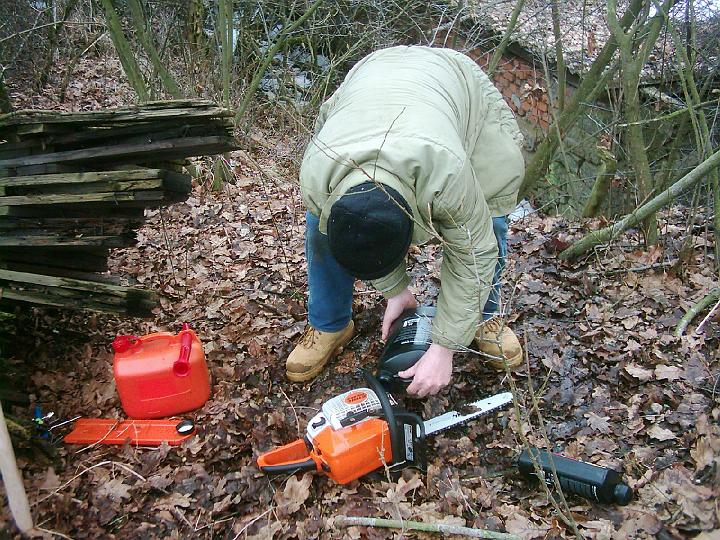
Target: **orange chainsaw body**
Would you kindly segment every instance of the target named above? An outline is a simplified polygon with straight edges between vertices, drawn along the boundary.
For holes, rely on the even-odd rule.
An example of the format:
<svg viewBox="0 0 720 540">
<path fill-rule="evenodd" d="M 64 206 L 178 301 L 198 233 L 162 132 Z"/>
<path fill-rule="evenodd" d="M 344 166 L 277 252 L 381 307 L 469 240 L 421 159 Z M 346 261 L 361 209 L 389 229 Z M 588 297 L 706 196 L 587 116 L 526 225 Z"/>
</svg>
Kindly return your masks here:
<svg viewBox="0 0 720 540">
<path fill-rule="evenodd" d="M 361 422 L 336 430 L 328 426 L 316 435 L 313 441 L 312 449 L 308 450 L 305 440 L 300 439 L 259 456 L 257 463 L 261 469 L 270 473 L 275 469 L 289 470 L 296 464 L 299 470 L 308 470 L 310 462 L 314 462 L 314 469 L 328 476 L 337 483 L 345 484 L 357 479 L 370 472 L 391 463 L 393 459 L 388 425 L 385 420 L 378 418 L 369 418 Z"/>
</svg>

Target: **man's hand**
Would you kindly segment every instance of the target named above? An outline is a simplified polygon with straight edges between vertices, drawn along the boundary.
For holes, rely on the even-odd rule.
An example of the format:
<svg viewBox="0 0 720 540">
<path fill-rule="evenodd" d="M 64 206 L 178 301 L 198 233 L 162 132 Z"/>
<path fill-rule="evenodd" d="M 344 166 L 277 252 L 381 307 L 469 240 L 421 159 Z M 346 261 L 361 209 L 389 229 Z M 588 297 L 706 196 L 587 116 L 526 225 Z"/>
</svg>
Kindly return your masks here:
<svg viewBox="0 0 720 540">
<path fill-rule="evenodd" d="M 450 349 L 441 346 L 436 344 L 432 344 L 427 351 L 414 366 L 404 371 L 399 372 L 398 375 L 403 378 L 414 378 L 407 390 L 408 394 L 414 395 L 418 397 L 424 397 L 428 395 L 433 395 L 437 393 L 450 382 L 452 374 L 452 360 L 454 352 Z"/>
<path fill-rule="evenodd" d="M 406 287 L 402 292 L 388 300 L 382 324 L 382 339 L 384 342 L 387 338 L 392 324 L 401 314 L 405 310 L 411 308 L 413 309 L 417 307 L 417 303 L 413 294 Z"/>
</svg>

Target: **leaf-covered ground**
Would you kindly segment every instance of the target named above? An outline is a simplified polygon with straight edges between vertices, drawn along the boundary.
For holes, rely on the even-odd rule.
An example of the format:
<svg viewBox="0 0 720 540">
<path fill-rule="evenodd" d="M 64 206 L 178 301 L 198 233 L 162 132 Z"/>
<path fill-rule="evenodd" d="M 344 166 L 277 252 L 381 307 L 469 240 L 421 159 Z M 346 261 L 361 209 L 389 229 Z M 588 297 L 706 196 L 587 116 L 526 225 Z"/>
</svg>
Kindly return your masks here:
<svg viewBox="0 0 720 540">
<path fill-rule="evenodd" d="M 305 325 L 304 216 L 296 180 L 302 137 L 286 136 L 269 120 L 264 120 L 231 159 L 237 180 L 216 193 L 209 190 L 211 179 L 203 175 L 187 203 L 149 213 L 137 247 L 114 253 L 111 273 L 164 294 L 162 304 L 152 321 L 124 320 L 90 314 L 37 310 L 21 316 L 16 369 L 27 374 L 32 400 L 62 416 L 121 417 L 123 413 L 113 384 L 110 342 L 116 334 L 179 329 L 181 322 L 190 322 L 203 341 L 212 377 L 213 396 L 201 410 L 191 414 L 199 433 L 180 448 L 80 447 L 60 445 L 55 463 L 21 449 L 19 458 L 38 525 L 73 538 L 119 537 L 126 538 L 383 538 L 401 535 L 384 529 L 335 528 L 337 515 L 388 517 L 451 523 L 514 533 L 524 538 L 565 538 L 573 534 L 555 515 L 543 489 L 520 478 L 514 465 L 523 433 L 532 444 L 622 471 L 626 481 L 637 490 L 637 500 L 626 507 L 601 505 L 570 497 L 568 513 L 582 534 L 591 538 L 717 538 L 720 519 L 717 501 L 720 490 L 720 365 L 718 317 L 707 321 L 699 333 L 676 338 L 671 331 L 686 309 L 718 282 L 705 253 L 712 248 L 699 228 L 693 249 L 680 266 L 673 265 L 686 233 L 687 212 L 679 207 L 662 216 L 663 245 L 643 252 L 633 233 L 579 265 L 562 265 L 555 256 L 567 243 L 598 224 L 534 215 L 512 224 L 505 296 L 511 307 L 510 323 L 527 344 L 528 364 L 515 375 L 517 407 L 431 438 L 427 476 L 410 470 L 396 483 L 377 475 L 341 487 L 320 476 L 266 477 L 254 465 L 258 453 L 296 438 L 325 399 L 362 383 L 355 369 L 374 365 L 381 349 L 379 339 L 383 302 L 376 292 L 358 283 L 354 304 L 357 336 L 312 384 L 291 384 L 284 379 L 284 360 Z M 406 404 L 428 416 L 508 388 L 510 382 L 469 354 L 457 356 L 452 388 L 438 397 Z M 440 250 L 432 245 L 410 253 L 418 298 L 431 303 L 439 285 Z M 537 397 L 547 442 L 532 408 L 532 395 Z M 54 103 L 14 95 L 34 106 Z M 93 106 L 79 94 L 74 107 Z M 12 409 L 14 416 L 31 416 L 31 410 Z M 2 506 L 2 520 L 7 523 L 9 510 Z"/>
</svg>

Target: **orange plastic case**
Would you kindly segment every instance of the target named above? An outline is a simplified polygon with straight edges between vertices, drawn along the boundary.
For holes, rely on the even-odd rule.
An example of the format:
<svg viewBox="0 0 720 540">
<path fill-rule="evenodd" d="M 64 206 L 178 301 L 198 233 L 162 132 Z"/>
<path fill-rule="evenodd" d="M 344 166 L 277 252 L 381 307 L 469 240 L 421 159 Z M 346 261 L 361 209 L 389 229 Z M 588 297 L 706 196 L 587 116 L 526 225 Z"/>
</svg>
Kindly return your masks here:
<svg viewBox="0 0 720 540">
<path fill-rule="evenodd" d="M 114 377 L 123 408 L 128 416 L 135 419 L 150 419 L 171 416 L 201 407 L 208 400 L 210 393 L 209 375 L 201 341 L 188 325 L 184 323 L 182 332 L 176 335 L 169 332 L 155 333 L 143 336 L 118 336 L 113 343 L 114 354 Z"/>
</svg>

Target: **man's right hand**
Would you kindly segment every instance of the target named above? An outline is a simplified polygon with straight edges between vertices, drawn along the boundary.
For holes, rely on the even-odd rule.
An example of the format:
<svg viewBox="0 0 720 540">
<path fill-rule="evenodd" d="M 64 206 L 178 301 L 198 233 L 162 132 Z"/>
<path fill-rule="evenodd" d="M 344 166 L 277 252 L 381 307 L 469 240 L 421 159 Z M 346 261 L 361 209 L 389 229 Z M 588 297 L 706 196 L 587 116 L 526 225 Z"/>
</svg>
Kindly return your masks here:
<svg viewBox="0 0 720 540">
<path fill-rule="evenodd" d="M 382 324 L 382 340 L 385 341 L 388 337 L 391 325 L 401 314 L 405 309 L 413 309 L 417 307 L 417 302 L 414 296 L 407 287 L 401 293 L 388 299 L 386 308 Z"/>
</svg>

